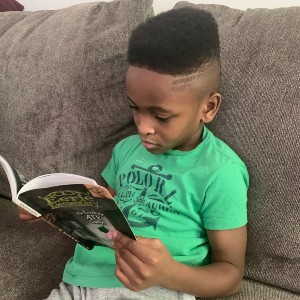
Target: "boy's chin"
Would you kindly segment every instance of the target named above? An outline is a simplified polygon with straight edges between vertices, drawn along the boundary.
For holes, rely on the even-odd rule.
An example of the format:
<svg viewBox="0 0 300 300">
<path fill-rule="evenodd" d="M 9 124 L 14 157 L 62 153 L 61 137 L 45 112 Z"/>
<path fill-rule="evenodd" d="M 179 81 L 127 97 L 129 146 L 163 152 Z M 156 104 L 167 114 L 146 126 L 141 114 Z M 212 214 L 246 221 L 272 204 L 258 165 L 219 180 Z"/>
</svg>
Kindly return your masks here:
<svg viewBox="0 0 300 300">
<path fill-rule="evenodd" d="M 166 151 L 161 150 L 157 149 L 148 149 L 146 148 L 147 151 L 153 154 L 162 154 L 166 152 Z"/>
<path fill-rule="evenodd" d="M 165 153 L 170 149 L 165 149 L 160 147 L 152 148 L 146 148 L 145 146 L 145 149 L 149 152 L 153 154 L 161 154 Z"/>
</svg>

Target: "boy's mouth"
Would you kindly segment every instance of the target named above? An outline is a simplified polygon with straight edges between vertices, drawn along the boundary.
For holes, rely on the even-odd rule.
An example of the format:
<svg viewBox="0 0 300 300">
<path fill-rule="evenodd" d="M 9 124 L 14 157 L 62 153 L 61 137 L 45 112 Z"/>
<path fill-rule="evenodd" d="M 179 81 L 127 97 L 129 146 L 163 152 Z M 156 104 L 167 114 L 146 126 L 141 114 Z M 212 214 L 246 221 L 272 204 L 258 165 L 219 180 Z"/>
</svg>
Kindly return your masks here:
<svg viewBox="0 0 300 300">
<path fill-rule="evenodd" d="M 141 138 L 143 146 L 147 149 L 152 149 L 157 148 L 158 145 L 146 140 L 142 139 Z"/>
</svg>

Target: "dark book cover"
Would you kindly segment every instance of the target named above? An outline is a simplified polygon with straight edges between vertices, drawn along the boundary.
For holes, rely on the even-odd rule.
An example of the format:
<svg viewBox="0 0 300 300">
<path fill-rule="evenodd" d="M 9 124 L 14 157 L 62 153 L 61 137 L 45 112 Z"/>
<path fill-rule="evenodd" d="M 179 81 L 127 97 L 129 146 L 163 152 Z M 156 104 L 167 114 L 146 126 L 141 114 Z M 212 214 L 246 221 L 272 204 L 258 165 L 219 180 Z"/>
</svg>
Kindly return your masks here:
<svg viewBox="0 0 300 300">
<path fill-rule="evenodd" d="M 18 199 L 42 215 L 43 219 L 88 249 L 92 249 L 96 245 L 112 247 L 111 241 L 107 238 L 106 233 L 111 230 L 116 230 L 126 235 L 131 238 L 136 239 L 125 217 L 117 205 L 115 201 L 111 198 L 104 197 L 107 191 L 104 187 L 80 184 L 72 184 L 32 190 L 20 194 Z"/>
</svg>

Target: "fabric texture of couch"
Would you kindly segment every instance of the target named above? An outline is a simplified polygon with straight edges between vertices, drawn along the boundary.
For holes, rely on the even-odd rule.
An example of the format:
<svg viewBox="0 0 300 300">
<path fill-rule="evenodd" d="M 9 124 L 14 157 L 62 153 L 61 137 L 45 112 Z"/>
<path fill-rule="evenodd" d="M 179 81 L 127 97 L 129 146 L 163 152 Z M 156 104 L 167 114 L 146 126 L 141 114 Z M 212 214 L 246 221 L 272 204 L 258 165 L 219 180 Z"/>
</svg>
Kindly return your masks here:
<svg viewBox="0 0 300 300">
<path fill-rule="evenodd" d="M 116 0 L 111 2 L 82 4 L 59 10 L 31 12 L 0 12 L 0 154 L 7 158 L 15 167 L 29 179 L 42 174 L 54 172 L 70 172 L 94 178 L 101 184 L 100 172 L 109 160 L 112 148 L 122 138 L 135 132 L 131 113 L 127 106 L 124 81 L 127 67 L 126 58 L 127 41 L 131 31 L 135 26 L 153 14 L 152 0 Z M 219 5 L 195 5 L 211 12 L 219 24 L 221 43 L 223 104 L 216 119 L 209 127 L 238 153 L 248 166 L 251 180 L 249 192 L 249 237 L 245 276 L 240 293 L 228 298 L 234 300 L 292 300 L 300 299 L 300 194 L 299 173 L 300 151 L 299 144 L 300 76 L 299 72 L 300 60 L 299 49 L 300 7 L 269 9 L 249 9 L 244 11 Z M 5 176 L 0 168 L 0 266 L 0 300 L 42 300 L 60 282 L 64 263 L 72 254 L 75 243 L 43 222 L 24 223 L 18 220 L 15 206 L 7 198 L 11 197 Z M 187 2 L 179 2 L 175 7 L 195 6 Z"/>
</svg>

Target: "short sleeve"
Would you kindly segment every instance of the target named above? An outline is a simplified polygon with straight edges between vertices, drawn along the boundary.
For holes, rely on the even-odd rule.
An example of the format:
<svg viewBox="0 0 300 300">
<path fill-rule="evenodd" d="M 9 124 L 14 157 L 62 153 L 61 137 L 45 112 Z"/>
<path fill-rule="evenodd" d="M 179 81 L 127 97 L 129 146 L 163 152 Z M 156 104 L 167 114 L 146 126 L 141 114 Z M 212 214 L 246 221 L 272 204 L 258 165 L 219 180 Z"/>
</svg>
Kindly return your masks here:
<svg viewBox="0 0 300 300">
<path fill-rule="evenodd" d="M 212 181 L 207 188 L 205 198 L 201 210 L 201 214 L 205 229 L 212 230 L 224 230 L 238 228 L 244 226 L 247 222 L 247 192 L 249 184 L 249 177 L 245 165 L 237 163 L 230 163 L 224 167 L 221 171 Z"/>
</svg>

